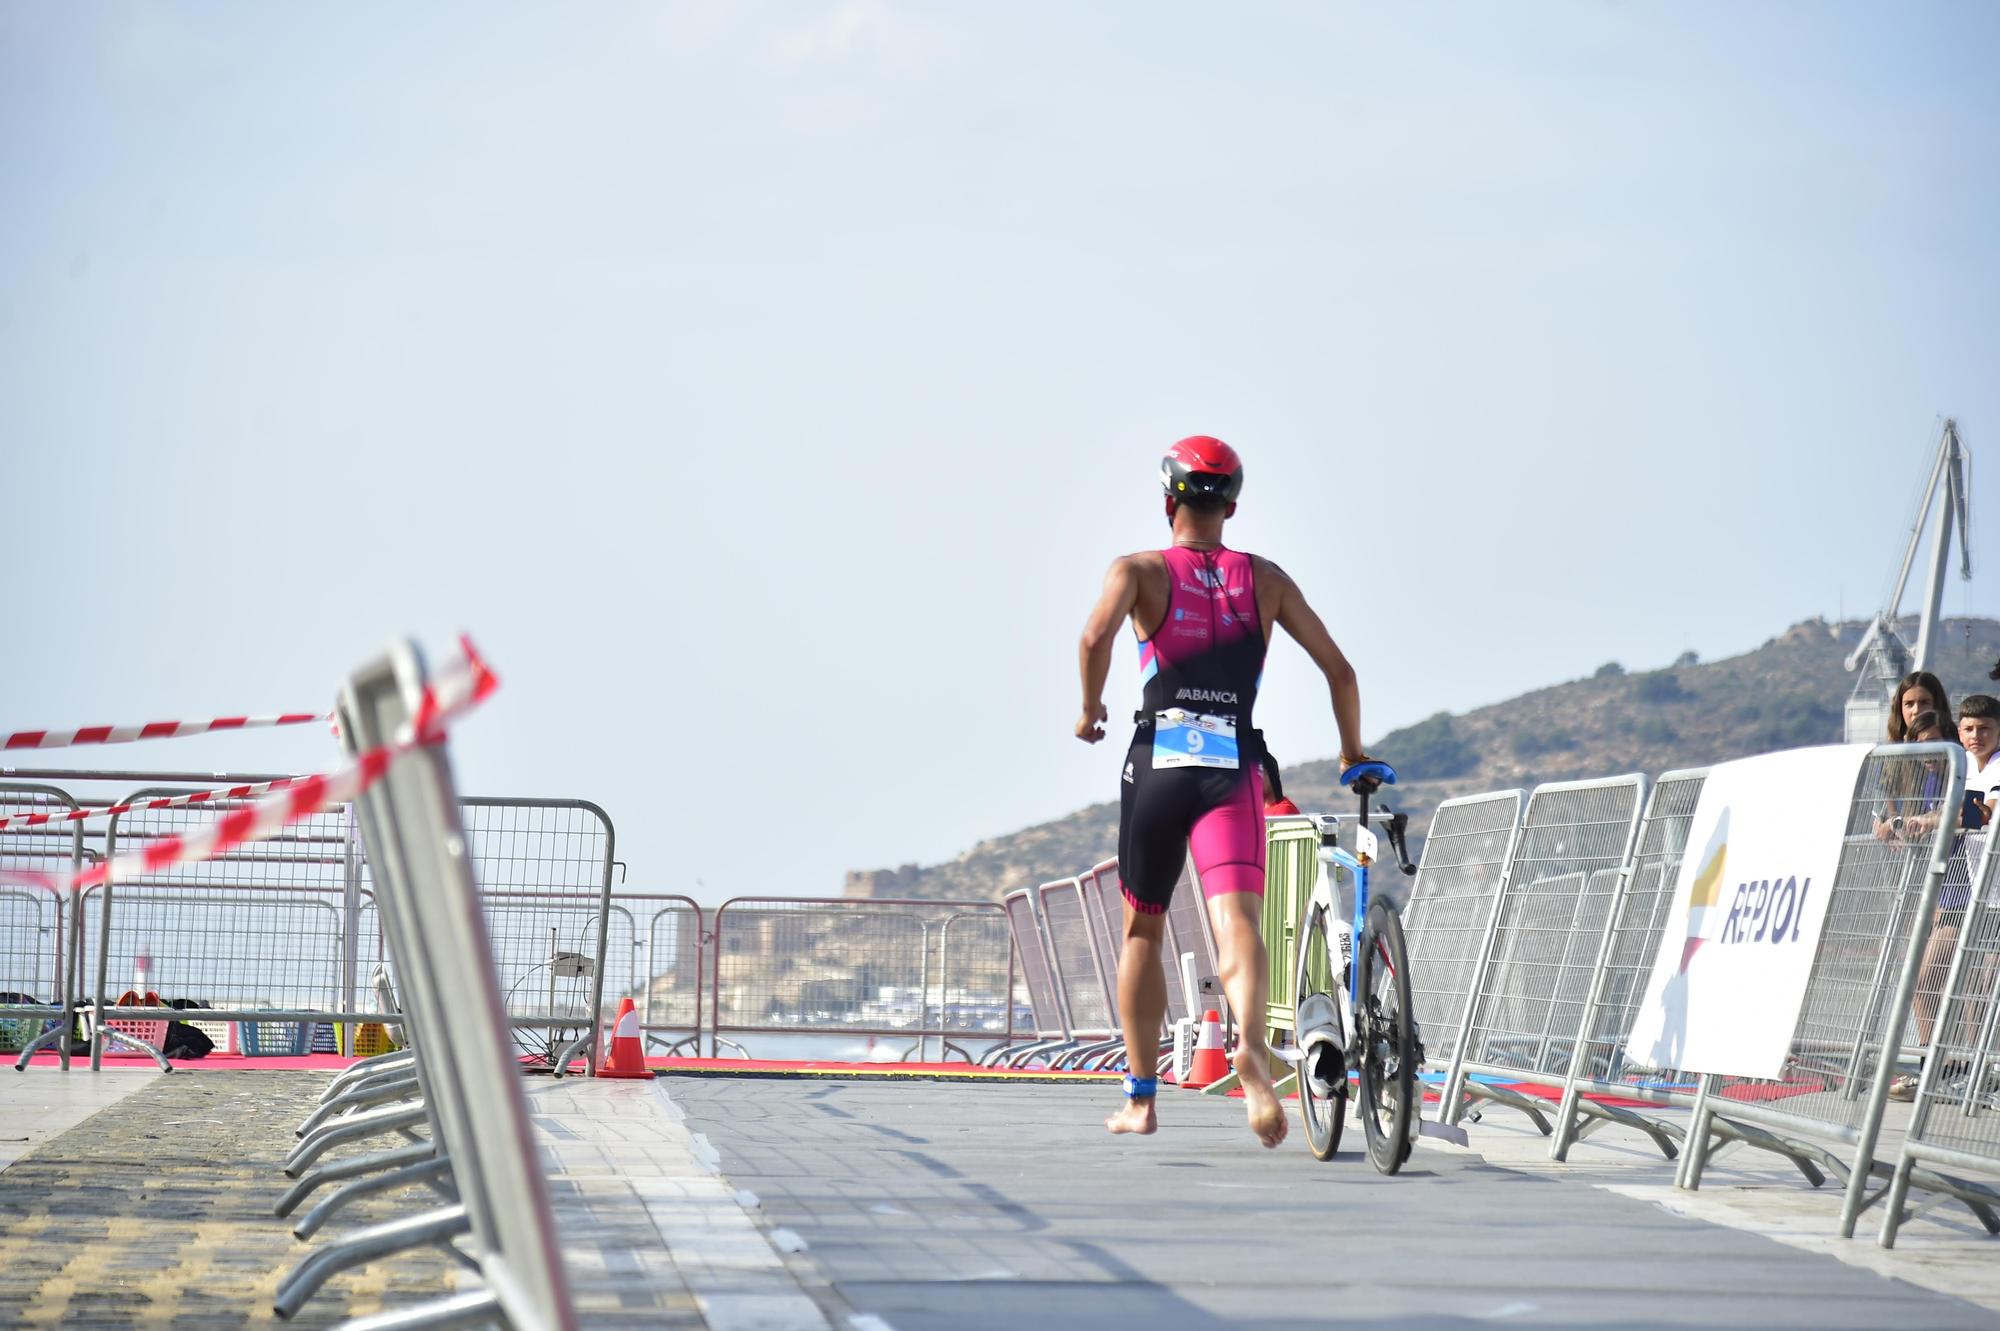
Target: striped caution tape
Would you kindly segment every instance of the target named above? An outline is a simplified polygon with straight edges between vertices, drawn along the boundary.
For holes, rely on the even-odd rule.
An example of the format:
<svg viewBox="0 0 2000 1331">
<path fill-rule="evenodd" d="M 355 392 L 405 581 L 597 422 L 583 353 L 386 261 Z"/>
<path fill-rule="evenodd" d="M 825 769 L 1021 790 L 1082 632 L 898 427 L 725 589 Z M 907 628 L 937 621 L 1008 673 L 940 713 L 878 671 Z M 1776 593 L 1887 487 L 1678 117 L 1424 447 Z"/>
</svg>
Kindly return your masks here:
<svg viewBox="0 0 2000 1331">
<path fill-rule="evenodd" d="M 119 804 L 0 816 L 0 832 L 10 828 L 24 828 L 110 817 L 140 810 L 159 810 L 255 798 L 300 784 L 304 777 L 286 777 L 269 782 L 192 792 L 180 795 Z"/>
<path fill-rule="evenodd" d="M 142 740 L 303 724 L 332 720 L 327 713 L 286 713 L 270 716 L 234 716 L 213 718 L 201 721 L 165 721 L 123 726 L 93 726 L 61 731 L 26 730 L 9 733 L 0 745 L 4 750 L 26 750 L 124 743 Z"/>
<path fill-rule="evenodd" d="M 446 725 L 484 700 L 498 687 L 498 680 L 466 637 L 460 639 L 463 656 L 445 666 L 426 690 L 409 724 L 392 742 L 366 752 L 336 771 L 291 779 L 256 802 L 230 811 L 213 823 L 189 832 L 156 839 L 130 852 L 69 875 L 55 876 L 0 869 L 0 880 L 22 882 L 60 893 L 156 872 L 173 865 L 210 859 L 238 846 L 264 839 L 292 823 L 358 797 L 386 772 L 395 758 L 412 749 L 442 740 Z"/>
</svg>

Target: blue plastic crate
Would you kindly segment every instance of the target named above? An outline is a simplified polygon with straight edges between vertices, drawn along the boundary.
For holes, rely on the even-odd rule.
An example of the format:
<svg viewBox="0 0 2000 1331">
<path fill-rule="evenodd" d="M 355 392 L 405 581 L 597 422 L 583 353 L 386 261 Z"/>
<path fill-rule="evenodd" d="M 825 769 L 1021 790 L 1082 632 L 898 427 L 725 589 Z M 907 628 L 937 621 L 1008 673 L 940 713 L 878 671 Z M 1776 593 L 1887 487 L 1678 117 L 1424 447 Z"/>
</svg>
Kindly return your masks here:
<svg viewBox="0 0 2000 1331">
<path fill-rule="evenodd" d="M 56 1028 L 61 1024 L 59 1015 L 54 1019 L 31 1016 L 18 1016 L 0 1017 L 0 1054 L 13 1054 L 19 1052 L 43 1033 Z"/>
<path fill-rule="evenodd" d="M 263 1022 L 243 1021 L 238 1024 L 241 1052 L 248 1057 L 292 1056 L 306 1055 L 311 1050 L 314 1030 L 321 1023 L 311 1022 L 267 1021 Z"/>
</svg>

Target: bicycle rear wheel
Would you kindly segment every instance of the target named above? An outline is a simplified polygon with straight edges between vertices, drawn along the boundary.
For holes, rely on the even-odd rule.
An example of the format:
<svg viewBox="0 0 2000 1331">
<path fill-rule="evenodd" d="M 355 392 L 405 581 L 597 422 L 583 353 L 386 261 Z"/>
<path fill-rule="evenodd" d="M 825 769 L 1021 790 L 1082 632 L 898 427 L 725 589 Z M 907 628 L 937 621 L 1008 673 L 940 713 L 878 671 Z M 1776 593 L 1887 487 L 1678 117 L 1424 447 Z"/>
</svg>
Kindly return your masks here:
<svg viewBox="0 0 2000 1331">
<path fill-rule="evenodd" d="M 1317 1046 L 1303 1050 L 1297 1073 L 1301 1112 L 1308 1147 L 1317 1160 L 1330 1160 L 1338 1150 L 1348 1107 L 1346 1061 L 1337 1049 L 1327 1046 Z M 1320 997 L 1324 995 L 1326 1008 L 1340 1001 L 1336 968 L 1330 966 L 1324 917 L 1315 912 L 1309 918 L 1299 940 L 1299 964 L 1294 993 L 1298 998 L 1297 1010 L 1302 1014 L 1321 1006 Z M 1332 1093 L 1316 1092 L 1312 1084 L 1316 1073 Z"/>
<path fill-rule="evenodd" d="M 1395 1174 L 1408 1157 L 1412 1116 L 1418 1113 L 1414 1022 L 1406 946 L 1399 916 L 1386 900 L 1378 899 L 1370 905 L 1357 960 L 1359 987 L 1357 1014 L 1359 1057 L 1359 1105 L 1370 1157 L 1380 1173 Z"/>
</svg>

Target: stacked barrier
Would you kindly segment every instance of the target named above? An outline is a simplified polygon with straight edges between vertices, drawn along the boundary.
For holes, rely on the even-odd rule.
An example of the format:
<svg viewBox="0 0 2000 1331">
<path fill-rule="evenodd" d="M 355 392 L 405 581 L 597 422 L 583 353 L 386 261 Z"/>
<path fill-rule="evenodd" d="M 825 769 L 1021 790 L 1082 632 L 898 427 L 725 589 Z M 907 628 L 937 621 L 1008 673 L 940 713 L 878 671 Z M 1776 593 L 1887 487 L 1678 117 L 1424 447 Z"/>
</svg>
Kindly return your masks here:
<svg viewBox="0 0 2000 1331">
<path fill-rule="evenodd" d="M 988 1052 L 981 1061 L 989 1065 L 1018 1066 L 1037 1056 L 1047 1057 L 1072 1046 L 1071 1026 L 1056 978 L 1039 909 L 1039 893 L 1027 887 L 1008 893 L 1003 901 L 1013 949 L 1019 961 L 1033 1022 L 1033 1038 L 1020 1043 L 1001 1044 Z"/>
<path fill-rule="evenodd" d="M 1629 857 L 1640 814 L 1644 777 L 1628 776 L 1599 781 L 1556 783 L 1539 786 L 1530 797 L 1501 888 L 1468 1010 L 1441 1096 L 1441 1121 L 1456 1125 L 1474 1099 L 1494 1099 L 1523 1111 L 1545 1132 L 1547 1103 L 1501 1084 L 1474 1079 L 1475 1074 L 1550 1087 L 1562 1086 L 1574 1054 L 1576 1036 L 1600 951 L 1599 944 Z"/>
<path fill-rule="evenodd" d="M 331 1146 L 393 1132 L 415 1139 L 409 1146 L 332 1166 L 306 1177 L 279 1205 L 284 1215 L 320 1182 L 347 1181 L 300 1224 L 301 1237 L 308 1237 L 347 1199 L 422 1181 L 445 1193 L 448 1204 L 343 1236 L 316 1249 L 280 1285 L 274 1302 L 280 1316 L 292 1316 L 332 1274 L 421 1245 L 451 1242 L 479 1276 L 479 1286 L 413 1309 L 347 1323 L 351 1330 L 492 1323 L 522 1331 L 570 1331 L 576 1320 L 520 1078 L 494 954 L 444 745 L 434 743 L 404 753 L 357 802 L 357 820 L 369 852 L 382 928 L 395 963 L 409 1052 L 362 1064 L 335 1082 L 321 1111 L 309 1119 L 285 1171 L 296 1178 Z M 358 674 L 341 696 L 341 740 L 352 752 L 384 745 L 408 726 L 426 695 L 424 671 L 412 648 L 404 647 Z"/>
<path fill-rule="evenodd" d="M 1451 1066 L 1460 1054 L 1460 1035 L 1486 947 L 1504 874 L 1513 852 L 1524 796 L 1519 790 L 1447 800 L 1433 813 L 1403 917 L 1411 974 L 1413 1014 L 1431 1062 Z"/>
<path fill-rule="evenodd" d="M 1114 1028 L 1119 1024 L 1117 972 L 1123 949 L 1122 896 L 1117 887 L 1116 861 L 1106 861 L 1077 877 L 1077 890 L 1083 907 L 1084 927 L 1096 973 L 1103 977 L 1105 1005 Z"/>
<path fill-rule="evenodd" d="M 1080 1045 L 1065 1058 L 1075 1060 L 1107 1055 L 1123 1042 L 1115 1013 L 1115 969 L 1107 970 L 1092 927 L 1080 878 L 1070 878 L 1040 885 L 1036 890 L 1054 980 L 1061 992 L 1072 1039 Z"/>
<path fill-rule="evenodd" d="M 1571 1144 L 1597 1125 L 1614 1121 L 1645 1131 L 1671 1159 L 1683 1134 L 1680 1123 L 1587 1098 L 1598 1095 L 1662 1106 L 1691 1107 L 1698 1078 L 1675 1069 L 1652 1068 L 1628 1053 L 1627 1044 L 1657 954 L 1661 933 L 1674 906 L 1674 890 L 1705 770 L 1664 774 L 1650 793 L 1627 884 L 1612 913 L 1554 1130 L 1553 1159 L 1564 1160 Z"/>
<path fill-rule="evenodd" d="M 1035 1026 L 1034 1038 L 989 1051 L 982 1061 L 993 1065 L 1020 1066 L 1035 1060 L 1059 1067 L 1097 1068 L 1123 1065 L 1124 1039 L 1117 1020 L 1116 991 L 1124 944 L 1124 905 L 1116 859 L 1100 862 L 1080 876 L 1008 892 L 1004 903 L 1012 945 L 1020 958 Z M 1160 959 L 1168 1025 L 1186 1023 L 1198 1016 L 1205 1001 L 1199 985 L 1212 983 L 1216 970 L 1215 951 L 1199 885 L 1188 863 L 1162 924 Z"/>
</svg>

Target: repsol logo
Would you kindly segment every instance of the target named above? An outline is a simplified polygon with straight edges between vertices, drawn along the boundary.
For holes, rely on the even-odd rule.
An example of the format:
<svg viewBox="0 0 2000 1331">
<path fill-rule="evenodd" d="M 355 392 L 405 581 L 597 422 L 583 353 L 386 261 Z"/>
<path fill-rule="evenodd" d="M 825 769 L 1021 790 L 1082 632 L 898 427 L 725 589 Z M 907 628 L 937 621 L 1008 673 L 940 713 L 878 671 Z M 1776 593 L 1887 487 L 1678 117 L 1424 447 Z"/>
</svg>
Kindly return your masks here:
<svg viewBox="0 0 2000 1331">
<path fill-rule="evenodd" d="M 1786 877 L 1741 882 L 1736 889 L 1717 941 L 1722 944 L 1769 942 L 1773 944 L 1799 941 L 1800 927 L 1811 889 L 1811 878 Z"/>
</svg>

